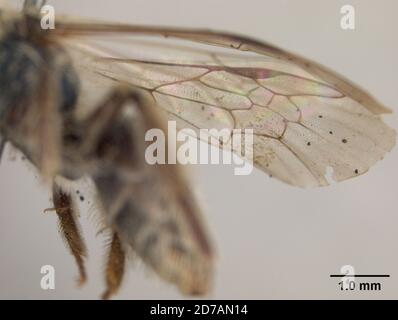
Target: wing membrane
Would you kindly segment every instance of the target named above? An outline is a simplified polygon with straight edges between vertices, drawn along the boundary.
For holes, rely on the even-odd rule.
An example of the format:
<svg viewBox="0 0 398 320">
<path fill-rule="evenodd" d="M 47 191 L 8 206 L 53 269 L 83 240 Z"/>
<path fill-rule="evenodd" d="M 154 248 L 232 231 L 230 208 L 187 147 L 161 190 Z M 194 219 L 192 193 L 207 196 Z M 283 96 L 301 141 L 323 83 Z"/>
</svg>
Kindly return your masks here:
<svg viewBox="0 0 398 320">
<path fill-rule="evenodd" d="M 329 184 L 326 177 L 328 167 L 333 169 L 332 177 L 338 182 L 365 172 L 395 145 L 395 132 L 382 121 L 378 114 L 390 112 L 366 92 L 337 74 L 318 64 L 265 43 L 239 36 L 208 31 L 142 27 L 123 25 L 72 23 L 60 22 L 54 32 L 64 35 L 64 42 L 74 56 L 78 67 L 106 79 L 125 83 L 148 92 L 166 113 L 169 119 L 177 120 L 181 128 L 254 129 L 254 163 L 258 168 L 287 183 L 299 186 L 321 186 Z M 99 41 L 122 34 L 128 35 L 123 54 L 113 49 L 103 50 L 98 43 L 91 47 L 82 44 L 95 38 L 82 36 L 100 36 Z M 198 46 L 190 48 L 155 42 L 156 38 L 146 42 L 141 39 L 133 40 L 134 36 L 154 36 L 187 40 Z M 203 43 L 226 48 L 233 53 L 214 49 L 199 47 Z"/>
</svg>

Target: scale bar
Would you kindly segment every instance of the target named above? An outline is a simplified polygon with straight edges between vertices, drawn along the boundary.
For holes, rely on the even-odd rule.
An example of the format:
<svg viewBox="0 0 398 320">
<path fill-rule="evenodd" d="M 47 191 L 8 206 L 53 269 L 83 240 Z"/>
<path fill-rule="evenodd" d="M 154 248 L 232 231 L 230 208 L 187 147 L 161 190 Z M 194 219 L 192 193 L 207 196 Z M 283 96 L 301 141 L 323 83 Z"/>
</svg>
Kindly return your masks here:
<svg viewBox="0 0 398 320">
<path fill-rule="evenodd" d="M 332 277 L 340 277 L 338 278 L 345 277 L 376 277 L 380 278 L 382 277 L 387 278 L 391 276 L 389 275 L 376 275 L 368 274 L 370 275 L 365 274 L 361 275 L 362 274 L 354 275 L 337 274 L 333 274 L 329 276 Z"/>
</svg>

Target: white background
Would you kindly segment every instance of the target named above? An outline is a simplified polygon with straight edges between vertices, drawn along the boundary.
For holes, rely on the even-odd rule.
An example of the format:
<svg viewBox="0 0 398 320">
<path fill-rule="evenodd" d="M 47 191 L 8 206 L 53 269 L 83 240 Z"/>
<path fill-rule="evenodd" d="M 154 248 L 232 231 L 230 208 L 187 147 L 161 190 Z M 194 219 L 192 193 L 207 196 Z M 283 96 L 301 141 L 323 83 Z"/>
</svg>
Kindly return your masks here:
<svg viewBox="0 0 398 320">
<path fill-rule="evenodd" d="M 256 170 L 251 176 L 234 176 L 232 166 L 203 166 L 195 168 L 194 180 L 200 190 L 206 216 L 218 250 L 217 272 L 213 291 L 209 298 L 254 298 L 258 299 L 295 298 L 398 298 L 398 147 L 365 175 L 326 188 L 303 190 L 285 185 Z M 336 70 L 368 90 L 387 106 L 398 112 L 397 74 L 398 70 L 397 19 L 398 1 L 323 1 L 205 0 L 197 1 L 113 0 L 57 0 L 48 2 L 54 5 L 57 12 L 130 23 L 212 28 L 241 33 L 262 39 L 310 58 Z M 103 291 L 104 239 L 95 236 L 96 229 L 84 209 L 81 219 L 89 251 L 88 270 L 89 282 L 81 289 L 77 289 L 75 281 L 77 273 L 73 258 L 68 253 L 57 230 L 56 215 L 41 213 L 50 205 L 49 194 L 25 163 L 6 155 L 0 167 L 0 298 L 59 299 L 97 299 Z M 174 287 L 163 282 L 147 271 L 138 261 L 129 264 L 126 281 L 116 298 L 138 299 L 153 298 L 183 298 Z M 382 292 L 340 292 L 337 279 L 328 277 L 333 273 L 339 273 L 340 267 L 346 264 L 354 265 L 357 273 L 372 273 L 391 274 L 391 278 L 382 280 Z M 340 7 L 348 3 L 356 7 L 356 31 L 344 31 L 340 29 Z M 56 290 L 44 292 L 40 287 L 40 267 L 46 264 L 54 265 L 56 272 Z M 398 129 L 397 115 L 387 117 L 386 122 Z"/>
</svg>

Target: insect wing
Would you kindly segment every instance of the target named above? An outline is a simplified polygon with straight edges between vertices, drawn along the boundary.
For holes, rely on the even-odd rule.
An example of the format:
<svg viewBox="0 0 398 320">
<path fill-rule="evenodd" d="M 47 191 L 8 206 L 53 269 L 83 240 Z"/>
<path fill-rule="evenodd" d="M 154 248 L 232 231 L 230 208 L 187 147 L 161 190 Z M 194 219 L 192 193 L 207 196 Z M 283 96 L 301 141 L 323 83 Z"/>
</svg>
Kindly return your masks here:
<svg viewBox="0 0 398 320">
<path fill-rule="evenodd" d="M 125 45 L 128 49 L 122 54 L 117 52 L 97 50 L 91 51 L 86 66 L 98 75 L 148 91 L 159 105 L 168 115 L 169 119 L 178 120 L 180 127 L 199 128 L 254 129 L 253 162 L 258 168 L 283 181 L 296 186 L 323 186 L 329 184 L 327 173 L 332 170 L 332 179 L 340 181 L 362 174 L 385 155 L 395 145 L 395 132 L 384 123 L 379 115 L 390 111 L 362 89 L 321 65 L 262 42 L 229 34 L 198 30 L 166 29 L 123 25 L 87 24 L 77 22 L 60 24 L 56 30 L 70 43 L 82 41 L 81 36 L 101 36 L 112 41 L 120 35 L 126 35 Z M 156 37 L 170 39 L 185 40 L 184 45 L 193 44 L 190 48 L 155 43 Z M 155 36 L 144 48 L 140 39 L 134 41 L 133 36 Z M 228 48 L 221 52 L 217 47 Z"/>
</svg>

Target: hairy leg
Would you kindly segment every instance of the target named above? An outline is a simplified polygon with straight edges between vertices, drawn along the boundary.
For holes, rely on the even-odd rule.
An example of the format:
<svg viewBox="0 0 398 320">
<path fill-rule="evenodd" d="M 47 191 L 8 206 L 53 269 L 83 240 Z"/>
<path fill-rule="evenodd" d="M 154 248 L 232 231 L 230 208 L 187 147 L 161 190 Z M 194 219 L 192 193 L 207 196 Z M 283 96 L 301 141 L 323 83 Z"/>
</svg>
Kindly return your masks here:
<svg viewBox="0 0 398 320">
<path fill-rule="evenodd" d="M 75 211 L 71 195 L 66 192 L 58 185 L 54 181 L 53 188 L 53 201 L 55 209 L 59 219 L 60 229 L 63 236 L 70 250 L 76 261 L 79 272 L 78 284 L 80 285 L 84 284 L 87 278 L 85 269 L 84 260 L 86 256 L 86 247 L 80 233 L 78 224 L 75 219 Z"/>
<path fill-rule="evenodd" d="M 125 254 L 120 241 L 118 234 L 115 232 L 113 235 L 108 256 L 105 273 L 106 290 L 102 296 L 103 299 L 109 299 L 112 295 L 116 293 L 120 286 L 122 282 L 124 273 L 125 265 Z"/>
</svg>

